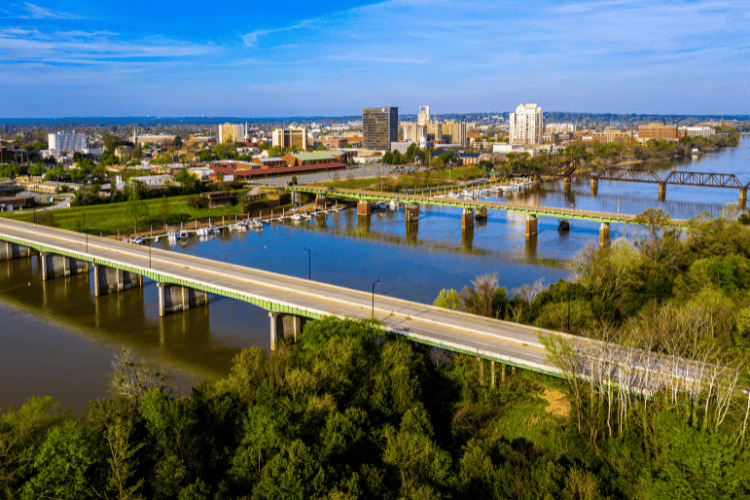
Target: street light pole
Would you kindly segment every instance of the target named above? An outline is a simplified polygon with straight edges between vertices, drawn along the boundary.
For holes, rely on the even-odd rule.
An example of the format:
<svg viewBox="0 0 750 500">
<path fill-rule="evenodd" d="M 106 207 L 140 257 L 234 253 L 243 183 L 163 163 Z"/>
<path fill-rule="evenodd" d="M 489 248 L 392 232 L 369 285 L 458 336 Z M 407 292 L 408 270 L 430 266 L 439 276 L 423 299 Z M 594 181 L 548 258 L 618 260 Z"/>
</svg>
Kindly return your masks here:
<svg viewBox="0 0 750 500">
<path fill-rule="evenodd" d="M 372 284 L 372 304 L 371 317 L 374 318 L 374 296 L 375 286 L 381 283 L 378 277 L 377 281 Z"/>
<path fill-rule="evenodd" d="M 304 248 L 304 252 L 305 250 L 308 254 L 308 280 L 311 280 L 311 249 L 307 248 Z"/>
<path fill-rule="evenodd" d="M 88 236 L 85 219 L 85 212 L 82 212 L 83 216 L 83 222 L 85 235 L 86 247 L 86 253 L 88 253 Z"/>
<path fill-rule="evenodd" d="M 152 244 L 150 244 L 148 245 L 149 251 L 149 267 L 151 270 L 152 266 L 152 262 L 151 251 Z"/>
</svg>

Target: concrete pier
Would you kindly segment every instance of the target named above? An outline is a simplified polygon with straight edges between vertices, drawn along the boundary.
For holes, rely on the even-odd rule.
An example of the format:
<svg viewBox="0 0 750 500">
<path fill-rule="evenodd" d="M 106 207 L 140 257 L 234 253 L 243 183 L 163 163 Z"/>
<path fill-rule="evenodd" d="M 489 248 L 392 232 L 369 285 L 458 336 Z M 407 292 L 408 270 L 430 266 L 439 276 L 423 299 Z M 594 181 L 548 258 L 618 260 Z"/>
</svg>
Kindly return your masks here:
<svg viewBox="0 0 750 500">
<path fill-rule="evenodd" d="M 478 220 L 486 220 L 488 217 L 487 212 L 487 208 L 483 207 L 481 208 L 476 209 L 475 214 L 475 218 Z"/>
<path fill-rule="evenodd" d="M 315 208 L 319 210 L 325 210 L 327 207 L 327 198 L 325 194 L 317 194 L 315 200 Z"/>
<path fill-rule="evenodd" d="M 159 282 L 157 283 L 159 300 L 159 313 L 161 317 L 174 312 L 185 311 L 191 308 L 207 305 L 208 299 L 208 293 L 179 285 Z"/>
<path fill-rule="evenodd" d="M 271 350 L 276 350 L 278 343 L 288 338 L 293 341 L 297 342 L 303 326 L 307 319 L 300 316 L 273 312 L 269 312 L 270 326 L 270 346 Z"/>
<path fill-rule="evenodd" d="M 591 179 L 591 193 L 594 197 L 595 196 L 598 194 L 598 179 Z"/>
<path fill-rule="evenodd" d="M 474 210 L 470 208 L 464 208 L 462 214 L 462 228 L 474 227 Z"/>
<path fill-rule="evenodd" d="M 659 183 L 658 194 L 658 200 L 660 201 L 664 201 L 666 196 L 666 183 Z"/>
<path fill-rule="evenodd" d="M 129 272 L 114 268 L 110 268 L 99 264 L 93 264 L 94 268 L 94 295 L 97 297 L 126 290 L 143 286 L 143 276 L 139 274 Z"/>
<path fill-rule="evenodd" d="M 40 253 L 40 257 L 42 273 L 42 277 L 44 281 L 57 278 L 78 274 L 87 273 L 89 269 L 88 263 L 74 258 L 48 253 Z"/>
<path fill-rule="evenodd" d="M 365 200 L 359 200 L 357 206 L 357 212 L 358 216 L 367 216 L 371 215 L 371 206 L 369 201 Z"/>
<path fill-rule="evenodd" d="M 19 258 L 29 257 L 35 254 L 36 251 L 26 246 L 20 245 L 10 242 L 0 242 L 0 261 L 7 261 Z"/>
<path fill-rule="evenodd" d="M 747 188 L 741 188 L 739 191 L 739 198 L 738 203 L 740 208 L 746 208 L 747 206 Z"/>
<path fill-rule="evenodd" d="M 463 248 L 470 251 L 473 247 L 474 230 L 474 226 L 470 226 L 462 228 L 462 244 Z"/>
<path fill-rule="evenodd" d="M 526 224 L 525 235 L 527 239 L 538 234 L 538 219 L 536 215 L 531 215 L 531 214 L 527 216 Z"/>
<path fill-rule="evenodd" d="M 419 219 L 409 221 L 407 219 L 406 224 L 405 232 L 407 241 L 412 242 L 416 242 L 418 237 L 419 223 Z"/>
<path fill-rule="evenodd" d="M 610 227 L 610 223 L 602 222 L 600 227 L 599 236 L 599 242 L 600 248 L 605 248 L 610 246 L 611 244 Z"/>
</svg>

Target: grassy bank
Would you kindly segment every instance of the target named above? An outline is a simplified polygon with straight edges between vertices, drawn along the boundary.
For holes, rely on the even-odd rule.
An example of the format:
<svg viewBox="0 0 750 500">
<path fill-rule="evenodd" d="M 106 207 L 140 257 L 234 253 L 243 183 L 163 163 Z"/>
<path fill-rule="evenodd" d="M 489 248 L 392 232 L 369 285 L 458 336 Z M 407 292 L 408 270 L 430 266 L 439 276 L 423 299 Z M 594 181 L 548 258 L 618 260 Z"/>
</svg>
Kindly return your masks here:
<svg viewBox="0 0 750 500">
<path fill-rule="evenodd" d="M 42 223 L 64 229 L 78 231 L 84 231 L 84 218 L 86 232 L 93 234 L 109 234 L 119 232 L 132 232 L 134 228 L 134 219 L 131 213 L 129 202 L 123 202 L 45 211 L 3 212 L 2 216 L 21 221 Z M 153 226 L 163 226 L 165 218 L 168 224 L 176 224 L 200 219 L 215 218 L 219 219 L 223 216 L 231 217 L 242 214 L 242 205 L 214 208 L 194 208 L 188 204 L 188 195 L 168 198 L 168 210 L 163 209 L 163 201 L 159 198 L 142 201 L 146 208 L 138 225 L 141 229 Z"/>
</svg>

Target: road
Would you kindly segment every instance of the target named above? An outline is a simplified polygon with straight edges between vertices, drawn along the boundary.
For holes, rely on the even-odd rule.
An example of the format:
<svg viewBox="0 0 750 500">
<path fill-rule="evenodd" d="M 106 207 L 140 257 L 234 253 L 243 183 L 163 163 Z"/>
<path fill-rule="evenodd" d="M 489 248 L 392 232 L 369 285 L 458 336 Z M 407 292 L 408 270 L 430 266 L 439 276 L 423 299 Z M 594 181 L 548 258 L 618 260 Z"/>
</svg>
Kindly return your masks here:
<svg viewBox="0 0 750 500">
<path fill-rule="evenodd" d="M 339 178 L 343 180 L 351 175 L 354 179 L 376 177 L 379 175 L 385 175 L 393 173 L 396 166 L 377 164 L 358 167 L 350 167 L 344 170 L 329 173 L 325 171 L 303 174 L 295 174 L 299 184 L 325 182 L 333 180 L 335 173 L 338 173 Z M 252 184 L 276 186 L 286 186 L 291 180 L 291 175 L 260 179 L 246 182 Z"/>
<path fill-rule="evenodd" d="M 135 271 L 156 280 L 180 284 L 245 301 L 279 312 L 293 312 L 310 317 L 334 316 L 366 319 L 371 317 L 372 297 L 371 291 L 361 291 L 163 250 L 134 245 L 110 239 L 88 236 L 88 251 L 85 235 L 49 227 L 3 219 L 0 223 L 0 240 L 23 243 L 41 250 L 80 258 L 87 261 Z M 555 375 L 560 372 L 546 360 L 545 348 L 539 343 L 535 328 L 374 294 L 374 314 L 386 330 L 400 334 L 420 342 L 477 355 L 541 372 Z"/>
</svg>

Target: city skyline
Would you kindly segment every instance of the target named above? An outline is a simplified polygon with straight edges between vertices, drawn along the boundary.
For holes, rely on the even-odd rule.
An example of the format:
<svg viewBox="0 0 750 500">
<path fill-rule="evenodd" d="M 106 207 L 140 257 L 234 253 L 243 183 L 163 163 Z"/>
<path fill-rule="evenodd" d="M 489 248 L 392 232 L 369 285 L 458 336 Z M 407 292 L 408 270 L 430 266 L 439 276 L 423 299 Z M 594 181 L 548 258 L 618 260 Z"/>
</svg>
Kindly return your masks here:
<svg viewBox="0 0 750 500">
<path fill-rule="evenodd" d="M 491 110 L 512 111 L 519 102 L 536 102 L 545 109 L 596 113 L 677 114 L 747 114 L 750 102 L 747 61 L 750 57 L 750 1 L 648 2 L 620 0 L 593 2 L 536 2 L 532 4 L 395 1 L 373 3 L 327 2 L 324 6 L 300 2 L 279 13 L 270 5 L 227 4 L 211 11 L 198 2 L 148 4 L 135 0 L 124 13 L 115 3 L 75 2 L 19 2 L 0 8 L 0 104 L 3 118 L 84 116 L 354 116 L 367 106 L 396 106 L 403 110 L 414 110 L 427 101 L 445 114 Z"/>
</svg>

